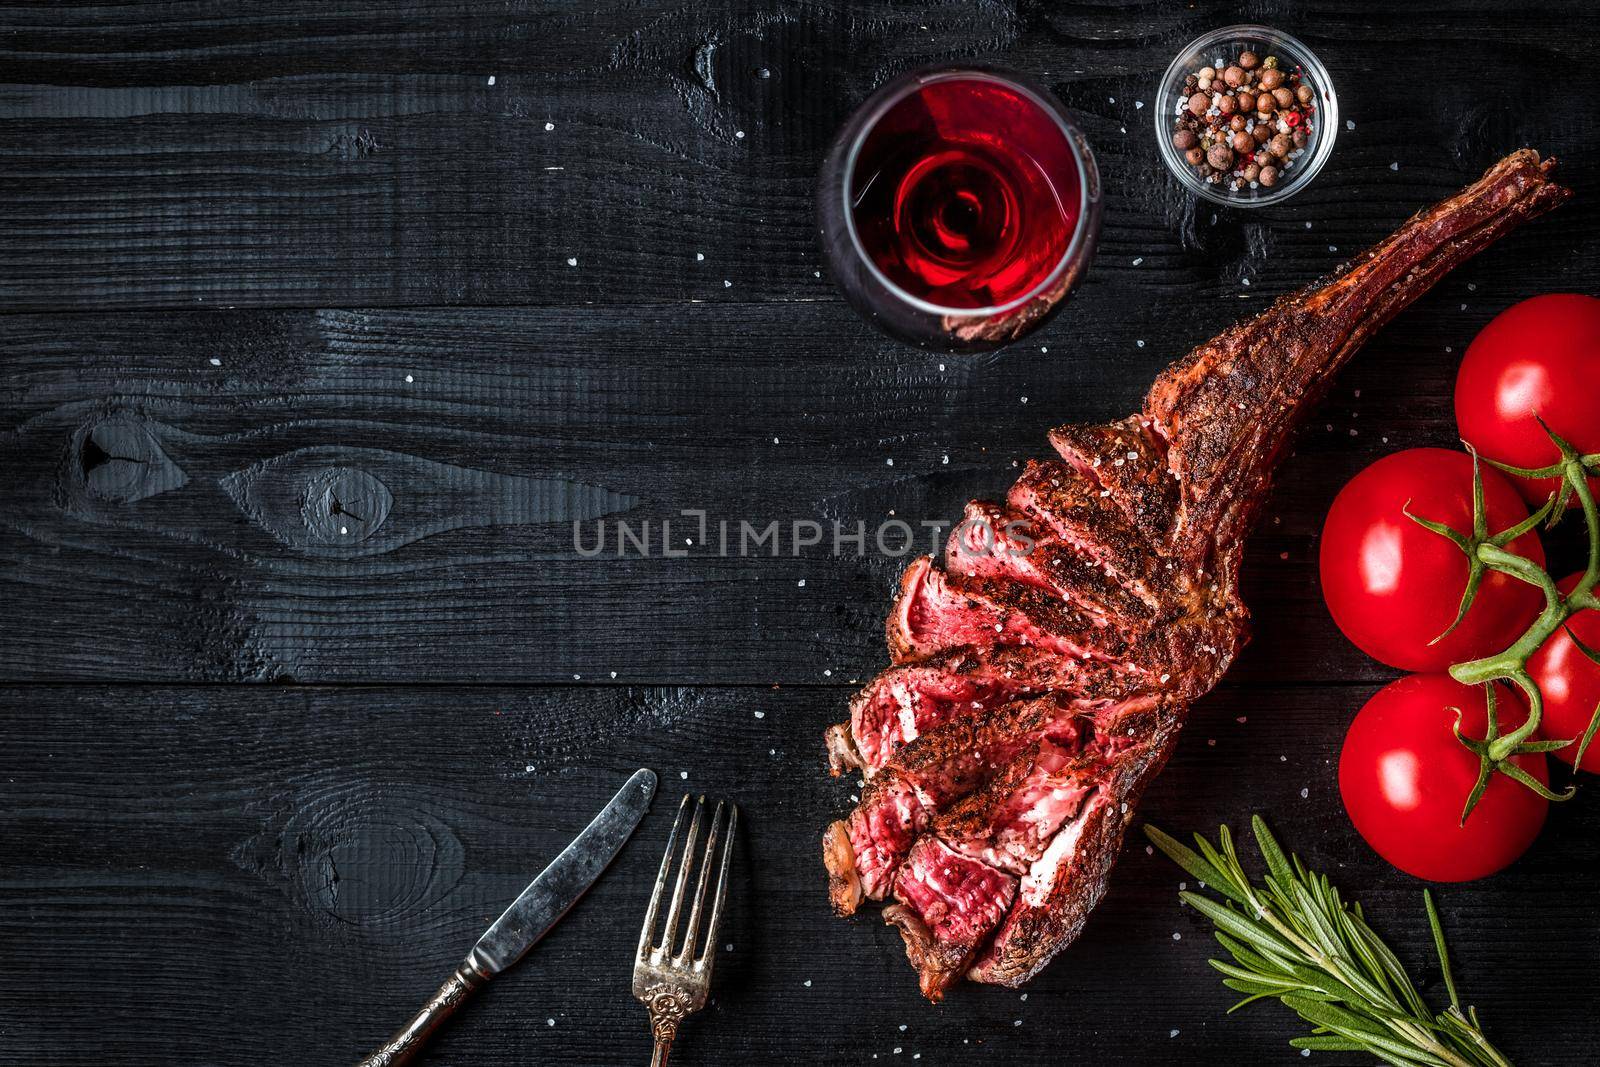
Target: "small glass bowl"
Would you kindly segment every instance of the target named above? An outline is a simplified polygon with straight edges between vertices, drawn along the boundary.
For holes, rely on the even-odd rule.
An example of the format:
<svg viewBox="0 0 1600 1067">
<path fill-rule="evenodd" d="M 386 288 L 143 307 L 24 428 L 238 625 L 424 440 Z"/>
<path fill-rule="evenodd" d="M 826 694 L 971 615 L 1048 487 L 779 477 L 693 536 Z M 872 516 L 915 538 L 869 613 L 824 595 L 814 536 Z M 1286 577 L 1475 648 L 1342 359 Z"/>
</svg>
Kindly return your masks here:
<svg viewBox="0 0 1600 1067">
<path fill-rule="evenodd" d="M 1262 207 L 1282 202 L 1310 183 L 1332 153 L 1339 126 L 1337 98 L 1328 70 L 1305 44 L 1288 34 L 1265 26 L 1244 24 L 1224 27 L 1202 35 L 1179 52 L 1162 76 L 1153 110 L 1159 151 L 1165 164 L 1185 188 L 1213 202 L 1245 208 Z M 1175 117 L 1187 98 L 1183 91 L 1187 76 L 1206 66 L 1226 67 L 1246 48 L 1262 57 L 1277 55 L 1283 68 L 1300 70 L 1303 79 L 1316 93 L 1312 133 L 1305 149 L 1274 187 L 1229 189 L 1226 180 L 1211 184 L 1201 179 L 1172 142 Z"/>
</svg>

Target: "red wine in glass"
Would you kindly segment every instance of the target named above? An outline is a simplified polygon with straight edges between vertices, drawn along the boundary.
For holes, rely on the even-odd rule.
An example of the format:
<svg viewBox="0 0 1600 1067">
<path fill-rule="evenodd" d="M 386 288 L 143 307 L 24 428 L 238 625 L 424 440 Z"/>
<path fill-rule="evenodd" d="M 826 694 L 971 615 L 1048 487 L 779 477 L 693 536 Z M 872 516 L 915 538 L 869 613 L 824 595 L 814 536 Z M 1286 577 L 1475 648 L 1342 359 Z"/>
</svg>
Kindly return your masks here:
<svg viewBox="0 0 1600 1067">
<path fill-rule="evenodd" d="M 1010 77 L 979 70 L 918 71 L 884 87 L 846 125 L 830 153 L 819 189 L 819 214 L 826 253 L 845 294 L 857 308 L 888 331 L 916 343 L 950 349 L 983 349 L 1006 343 L 1042 323 L 1063 302 L 1086 268 L 1099 224 L 1099 181 L 1088 147 L 1050 94 Z"/>
</svg>

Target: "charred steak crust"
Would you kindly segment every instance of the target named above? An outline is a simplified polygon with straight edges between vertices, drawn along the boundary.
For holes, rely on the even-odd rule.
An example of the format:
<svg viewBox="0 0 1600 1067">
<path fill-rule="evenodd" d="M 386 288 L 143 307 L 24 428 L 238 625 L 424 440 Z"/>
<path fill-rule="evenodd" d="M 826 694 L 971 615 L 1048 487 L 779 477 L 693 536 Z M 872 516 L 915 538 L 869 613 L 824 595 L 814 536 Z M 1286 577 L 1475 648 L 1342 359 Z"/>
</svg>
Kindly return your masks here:
<svg viewBox="0 0 1600 1067">
<path fill-rule="evenodd" d="M 869 780 L 854 812 L 829 827 L 822 842 L 831 900 L 842 915 L 867 898 L 895 897 L 882 914 L 901 931 L 924 993 L 936 1001 L 957 978 L 1015 986 L 1029 979 L 1077 936 L 1105 889 L 1137 802 L 1171 751 L 1192 702 L 1216 685 L 1246 638 L 1248 615 L 1236 588 L 1244 540 L 1299 419 L 1325 392 L 1333 375 L 1374 332 L 1450 270 L 1521 223 L 1561 203 L 1571 193 L 1548 179 L 1554 164 L 1530 149 L 1507 156 L 1461 193 L 1419 213 L 1325 284 L 1281 298 L 1261 314 L 1202 345 L 1157 377 L 1141 412 L 1115 423 L 1058 427 L 1049 437 L 1061 460 L 1031 461 L 1001 504 L 974 501 L 937 562 L 925 557 L 909 567 L 886 629 L 893 665 L 852 699 L 850 721 L 830 728 L 826 737 L 834 774 L 853 767 Z M 999 528 L 986 540 L 973 532 L 977 521 Z"/>
</svg>

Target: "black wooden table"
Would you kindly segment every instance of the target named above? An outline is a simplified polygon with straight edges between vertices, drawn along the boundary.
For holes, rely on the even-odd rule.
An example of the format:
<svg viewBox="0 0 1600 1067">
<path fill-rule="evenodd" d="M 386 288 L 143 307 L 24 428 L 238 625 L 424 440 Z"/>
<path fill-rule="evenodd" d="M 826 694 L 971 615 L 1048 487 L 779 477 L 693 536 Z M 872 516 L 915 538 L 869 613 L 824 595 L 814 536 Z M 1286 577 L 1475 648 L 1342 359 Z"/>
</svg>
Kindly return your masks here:
<svg viewBox="0 0 1600 1067">
<path fill-rule="evenodd" d="M 1274 1004 L 1224 1016 L 1232 997 L 1207 967 L 1207 929 L 1174 898 L 1180 873 L 1133 841 L 1083 939 L 1026 991 L 964 987 L 937 1009 L 920 1001 L 894 930 L 827 914 L 816 840 L 855 788 L 822 775 L 820 733 L 883 660 L 880 620 L 902 559 L 878 551 L 721 557 L 679 513 L 751 524 L 943 519 L 1006 485 L 1052 424 L 1132 411 L 1158 368 L 1223 326 L 1316 277 L 1523 143 L 1557 155 L 1579 199 L 1456 273 L 1367 346 L 1302 439 L 1247 558 L 1258 636 L 1223 688 L 1202 703 L 1143 814 L 1169 829 L 1209 828 L 1262 811 L 1308 860 L 1335 871 L 1437 997 L 1417 883 L 1375 859 L 1341 813 L 1332 766 L 1349 716 L 1388 674 L 1343 642 L 1322 609 L 1314 568 L 1318 523 L 1340 482 L 1388 449 L 1452 441 L 1449 389 L 1459 351 L 1499 308 L 1544 290 L 1595 290 L 1600 274 L 1600 146 L 1593 83 L 1600 19 L 1585 2 L 1214 3 L 535 3 L 525 0 L 46 3 L 0 11 L 0 705 L 0 1061 L 10 1064 L 349 1063 L 411 1011 L 505 903 L 637 765 L 661 772 L 664 796 L 619 864 L 538 950 L 466 1011 L 431 1050 L 428 1063 L 617 1065 L 646 1061 L 645 1015 L 627 994 L 630 949 L 678 788 L 737 797 L 747 813 L 714 1007 L 685 1028 L 683 1063 L 1290 1063 L 1296 1023 Z M 872 87 L 914 64 L 990 60 L 1038 76 L 1076 111 L 1098 154 L 1110 198 L 1099 258 L 1073 306 L 1035 337 L 983 359 L 930 355 L 877 336 L 848 310 L 821 272 L 809 199 L 825 140 Z M 1332 68 L 1349 126 L 1315 186 L 1281 209 L 1245 214 L 1195 204 L 1161 169 L 1150 124 L 1153 82 L 1178 46 L 1206 29 L 1247 18 L 1299 34 Z M 1440 894 L 1464 986 L 1519 1064 L 1595 1063 L 1600 795 L 1555 809 L 1540 843 L 1505 874 Z M 569 520 L 604 515 L 671 526 L 675 554 L 581 555 Z"/>
</svg>

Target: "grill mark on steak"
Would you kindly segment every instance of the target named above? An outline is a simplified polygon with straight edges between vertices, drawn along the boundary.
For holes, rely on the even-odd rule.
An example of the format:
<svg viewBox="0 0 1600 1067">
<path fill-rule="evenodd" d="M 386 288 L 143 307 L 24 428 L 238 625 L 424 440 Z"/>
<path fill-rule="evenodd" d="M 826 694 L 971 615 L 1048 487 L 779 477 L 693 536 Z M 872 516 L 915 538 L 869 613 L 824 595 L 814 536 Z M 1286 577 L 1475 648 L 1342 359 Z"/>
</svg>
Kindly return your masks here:
<svg viewBox="0 0 1600 1067">
<path fill-rule="evenodd" d="M 1245 639 L 1247 615 L 1236 586 L 1244 540 L 1300 416 L 1324 393 L 1334 372 L 1377 330 L 1448 271 L 1525 220 L 1560 204 L 1570 193 L 1548 179 L 1553 163 L 1525 149 L 1506 157 L 1460 194 L 1418 214 L 1329 282 L 1280 299 L 1260 315 L 1203 344 L 1157 378 L 1140 413 L 1104 426 L 1064 426 L 1050 433 L 1051 442 L 1066 464 L 1032 463 L 1009 494 L 1010 509 L 975 501 L 967 514 L 1031 517 L 1057 544 L 1057 554 L 1013 563 L 992 550 L 966 570 L 953 564 L 954 538 L 944 554 L 958 590 L 1003 589 L 988 609 L 997 615 L 1032 602 L 1015 590 L 1054 590 L 1076 615 L 1027 618 L 1052 639 L 1070 639 L 1079 614 L 1090 614 L 1126 641 L 1120 665 L 1063 655 L 1061 649 L 989 641 L 945 650 L 974 620 L 961 597 L 930 610 L 956 618 L 911 620 L 902 655 L 939 654 L 894 666 L 857 693 L 850 721 L 828 731 L 835 770 L 859 765 L 866 777 L 884 767 L 886 797 L 926 736 L 929 761 L 955 764 L 933 739 L 956 726 L 1020 715 L 1012 701 L 1022 694 L 1050 694 L 1081 701 L 1100 698 L 1092 742 L 1080 752 L 1037 735 L 971 789 L 917 795 L 920 807 L 874 864 L 905 856 L 891 876 L 896 900 L 883 913 L 900 928 L 925 993 L 936 1000 L 963 970 L 974 981 L 1022 984 L 1076 937 L 1102 895 L 1138 798 L 1166 761 L 1192 701 L 1215 685 Z M 846 820 L 831 826 L 823 842 L 832 893 L 859 902 L 862 879 Z M 1095 575 L 1055 566 L 1071 558 L 1087 563 Z M 1152 612 L 1155 622 L 1141 633 L 1142 611 Z"/>
<path fill-rule="evenodd" d="M 1013 509 L 1040 520 L 1057 537 L 1092 563 L 1111 581 L 1100 580 L 1109 612 L 1131 619 L 1147 618 L 1161 602 L 1146 584 L 1155 572 L 1150 543 L 1127 519 L 1121 508 L 1109 499 L 1110 493 L 1092 473 L 1086 474 L 1063 462 L 1048 460 L 1030 460 L 1008 493 L 1008 503 Z"/>
<path fill-rule="evenodd" d="M 1122 578 L 1111 574 L 1053 532 L 1047 522 L 990 501 L 972 501 L 966 507 L 963 520 L 950 534 L 942 562 L 947 573 L 963 577 L 1007 579 L 1049 591 L 1102 622 L 1140 633 L 1154 621 L 1153 599 L 1142 599 L 1143 583 L 1135 582 L 1131 593 Z"/>
<path fill-rule="evenodd" d="M 1066 696 L 1082 694 L 1105 700 L 1116 700 L 1150 684 L 1148 673 L 1141 668 L 1058 656 L 1042 656 L 1032 649 L 1000 648 L 983 651 L 965 648 L 942 653 L 927 660 L 888 669 L 872 680 L 851 700 L 851 721 L 828 728 L 825 735 L 833 774 L 857 767 L 869 779 L 905 744 L 938 725 L 1029 694 L 1059 693 Z"/>
<path fill-rule="evenodd" d="M 923 659 L 949 649 L 964 647 L 984 649 L 1000 646 L 1031 647 L 1050 654 L 1118 663 L 1133 650 L 1123 629 L 1109 625 L 1105 619 L 1077 610 L 1070 601 L 1010 578 L 969 578 L 950 574 L 933 564 L 929 557 L 919 557 L 904 573 L 899 594 L 886 622 L 886 637 L 892 661 L 901 662 Z"/>
<path fill-rule="evenodd" d="M 1093 425 L 1064 425 L 1049 432 L 1049 441 L 1063 460 L 1080 473 L 1094 480 L 1150 545 L 1160 546 L 1167 542 L 1178 503 L 1178 486 L 1167 463 L 1165 443 L 1151 428 L 1148 420 L 1139 414 L 1113 423 Z"/>
</svg>

